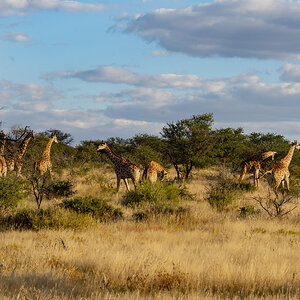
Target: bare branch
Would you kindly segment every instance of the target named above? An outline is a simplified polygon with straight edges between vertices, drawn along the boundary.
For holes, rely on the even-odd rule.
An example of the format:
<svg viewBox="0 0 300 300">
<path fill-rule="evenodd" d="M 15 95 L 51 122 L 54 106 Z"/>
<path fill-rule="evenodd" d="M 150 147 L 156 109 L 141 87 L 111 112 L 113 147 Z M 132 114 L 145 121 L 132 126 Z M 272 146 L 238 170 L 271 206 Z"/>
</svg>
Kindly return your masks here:
<svg viewBox="0 0 300 300">
<path fill-rule="evenodd" d="M 254 200 L 258 202 L 263 209 L 267 212 L 270 217 L 274 216 L 273 215 L 269 210 L 270 209 L 268 209 L 263 205 L 262 200 L 260 197 L 253 197 Z"/>
<path fill-rule="evenodd" d="M 287 214 L 291 212 L 292 211 L 298 207 L 296 206 L 286 212 L 282 214 L 282 216 Z"/>
<path fill-rule="evenodd" d="M 261 197 L 253 197 L 254 200 L 257 201 L 264 211 L 266 211 L 270 217 L 274 217 L 275 216 L 280 217 L 286 215 L 294 210 L 297 206 L 295 206 L 292 208 L 287 210 L 285 209 L 285 205 L 290 204 L 294 198 L 292 197 L 287 197 L 283 195 L 282 194 L 282 198 L 280 199 L 276 196 L 277 197 L 273 199 L 269 198 L 264 199 Z"/>
<path fill-rule="evenodd" d="M 0 136 L 0 140 L 10 141 L 13 142 L 17 142 L 24 137 L 24 136 L 27 132 L 27 129 L 31 127 L 29 126 L 25 126 L 24 130 L 22 134 L 19 138 L 15 139 L 10 138 L 6 137 Z"/>
</svg>

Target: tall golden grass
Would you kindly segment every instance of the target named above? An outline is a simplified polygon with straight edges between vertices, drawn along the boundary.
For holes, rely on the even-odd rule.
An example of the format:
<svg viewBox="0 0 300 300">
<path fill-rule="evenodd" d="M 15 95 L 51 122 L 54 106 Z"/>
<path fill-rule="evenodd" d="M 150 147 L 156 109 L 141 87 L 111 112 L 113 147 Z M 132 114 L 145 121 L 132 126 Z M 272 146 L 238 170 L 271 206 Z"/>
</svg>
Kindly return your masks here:
<svg viewBox="0 0 300 300">
<path fill-rule="evenodd" d="M 253 195 L 267 195 L 265 182 L 256 192 L 244 194 L 228 212 L 217 212 L 210 207 L 205 199 L 210 184 L 215 180 L 218 170 L 208 169 L 197 172 L 191 180 L 186 183 L 189 190 L 196 196 L 187 203 L 191 208 L 191 213 L 182 218 L 171 216 L 162 216 L 138 223 L 132 220 L 130 208 L 125 209 L 125 219 L 112 223 L 99 223 L 83 230 L 75 230 L 9 231 L 0 232 L 0 299 L 7 299 L 240 299 L 300 299 L 300 214 L 298 209 L 284 218 L 270 218 L 263 213 L 246 218 L 239 218 L 238 208 L 248 203 L 258 208 L 256 201 L 252 200 Z M 78 195 L 101 195 L 101 189 L 96 177 L 103 176 L 108 185 L 115 184 L 113 173 L 101 169 L 92 170 L 83 176 L 72 176 Z M 113 204 L 119 205 L 117 197 L 108 192 L 106 197 L 111 197 Z M 70 178 L 66 172 L 63 178 Z"/>
</svg>

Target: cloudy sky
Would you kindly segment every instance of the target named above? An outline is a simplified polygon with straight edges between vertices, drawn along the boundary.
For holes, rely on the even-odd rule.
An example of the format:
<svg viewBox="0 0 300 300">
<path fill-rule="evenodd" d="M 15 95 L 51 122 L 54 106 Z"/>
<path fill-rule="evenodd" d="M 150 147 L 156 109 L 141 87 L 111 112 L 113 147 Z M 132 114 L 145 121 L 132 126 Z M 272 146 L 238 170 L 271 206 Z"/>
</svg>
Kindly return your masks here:
<svg viewBox="0 0 300 300">
<path fill-rule="evenodd" d="M 143 0 L 66 1 L 58 0 L 0 0 L 0 118 L 4 131 L 9 131 L 13 125 L 29 126 L 36 131 L 58 129 L 72 134 L 76 141 L 114 137 L 128 138 L 140 133 L 158 134 L 166 123 L 189 117 L 195 114 L 214 113 L 215 128 L 242 127 L 246 133 L 255 132 L 270 132 L 283 135 L 291 140 L 300 138 L 300 1 L 296 0 Z"/>
</svg>

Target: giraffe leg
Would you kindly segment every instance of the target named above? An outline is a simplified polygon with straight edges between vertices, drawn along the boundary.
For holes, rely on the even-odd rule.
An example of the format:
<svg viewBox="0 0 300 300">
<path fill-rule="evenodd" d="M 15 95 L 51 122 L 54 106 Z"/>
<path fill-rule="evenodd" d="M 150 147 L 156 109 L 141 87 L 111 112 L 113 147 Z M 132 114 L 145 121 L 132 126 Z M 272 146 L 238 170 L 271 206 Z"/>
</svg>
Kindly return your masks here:
<svg viewBox="0 0 300 300">
<path fill-rule="evenodd" d="M 282 196 L 284 196 L 284 188 L 285 184 L 285 180 L 284 178 L 281 182 L 282 190 Z M 279 186 L 280 186 L 280 185 L 279 184 Z"/>
<path fill-rule="evenodd" d="M 242 169 L 239 180 L 239 182 L 240 184 L 243 180 L 247 172 L 247 168 L 248 170 L 247 166 L 244 166 Z"/>
<path fill-rule="evenodd" d="M 22 174 L 21 173 L 22 166 L 19 164 L 17 164 L 16 167 L 16 176 L 22 178 L 23 178 Z"/>
<path fill-rule="evenodd" d="M 53 180 L 52 169 L 53 168 L 49 167 L 49 172 L 51 180 L 52 182 Z"/>
<path fill-rule="evenodd" d="M 124 180 L 126 188 L 127 188 L 127 191 L 130 191 L 129 185 L 127 179 L 126 178 L 122 179 Z"/>
<path fill-rule="evenodd" d="M 120 185 L 120 181 L 121 179 L 118 175 L 117 178 L 117 194 L 119 191 Z"/>
<path fill-rule="evenodd" d="M 258 187 L 259 183 L 259 178 L 258 180 L 259 173 L 259 169 L 255 168 L 253 173 L 254 179 L 254 186 Z"/>
<path fill-rule="evenodd" d="M 286 183 L 288 194 L 290 191 L 289 178 L 288 176 L 286 179 Z"/>
<path fill-rule="evenodd" d="M 136 191 L 136 181 L 134 177 L 131 178 L 135 189 Z"/>
<path fill-rule="evenodd" d="M 278 189 L 280 185 L 281 182 L 277 183 L 275 183 L 273 187 L 273 190 L 276 196 L 277 199 L 278 197 Z"/>
</svg>

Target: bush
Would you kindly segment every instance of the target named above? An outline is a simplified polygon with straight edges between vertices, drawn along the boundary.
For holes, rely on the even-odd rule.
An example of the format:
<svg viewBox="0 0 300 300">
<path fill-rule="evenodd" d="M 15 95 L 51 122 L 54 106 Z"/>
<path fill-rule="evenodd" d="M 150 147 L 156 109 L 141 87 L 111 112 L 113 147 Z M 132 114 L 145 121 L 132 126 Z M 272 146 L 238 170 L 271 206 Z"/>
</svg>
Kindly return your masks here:
<svg viewBox="0 0 300 300">
<path fill-rule="evenodd" d="M 47 199 L 56 198 L 68 197 L 72 196 L 75 192 L 73 190 L 73 185 L 70 181 L 66 180 L 62 180 L 58 181 L 55 181 L 49 184 L 46 189 L 46 195 Z"/>
<path fill-rule="evenodd" d="M 208 198 L 208 201 L 210 205 L 218 210 L 223 210 L 227 208 L 232 203 L 235 198 L 235 191 L 229 186 L 223 185 L 225 186 L 218 185 L 218 186 L 212 189 Z"/>
<path fill-rule="evenodd" d="M 69 211 L 57 207 L 53 207 L 44 210 L 42 209 L 34 210 L 36 209 L 26 209 L 19 211 L 15 214 L 2 219 L 2 227 L 18 229 L 36 230 L 47 229 L 78 229 L 86 227 L 94 223 L 93 219 L 88 216 L 84 215 L 80 215 L 80 216 L 76 213 Z"/>
<path fill-rule="evenodd" d="M 212 187 L 212 188 L 207 199 L 210 205 L 218 210 L 224 210 L 230 205 L 231 205 L 237 195 L 238 185 L 227 178 L 224 178 L 220 177 L 216 185 Z"/>
<path fill-rule="evenodd" d="M 24 188 L 24 182 L 20 180 L 16 180 L 16 178 L 8 177 L 4 177 L 6 178 L 0 178 L 0 209 L 5 209 L 15 207 L 18 203 L 20 201 L 26 197 L 27 196 L 27 192 Z"/>
<path fill-rule="evenodd" d="M 126 206 L 135 208 L 136 207 L 144 206 L 145 204 L 164 203 L 177 204 L 180 200 L 180 192 L 181 194 L 180 188 L 172 184 L 164 184 L 160 182 L 153 184 L 147 181 L 146 181 L 137 186 L 136 190 L 127 192 L 123 198 L 122 204 Z"/>
<path fill-rule="evenodd" d="M 231 205 L 238 195 L 244 192 L 251 192 L 255 191 L 255 185 L 248 183 L 237 183 L 235 182 L 225 174 L 221 174 L 217 180 L 217 184 L 213 185 L 207 198 L 210 205 L 218 210 L 225 210 Z"/>
<path fill-rule="evenodd" d="M 121 218 L 123 214 L 121 210 L 117 208 L 115 208 L 108 204 L 106 200 L 95 198 L 91 196 L 85 197 L 80 197 L 72 199 L 67 199 L 63 200 L 61 206 L 67 209 L 72 210 L 79 214 L 88 214 L 97 219 L 102 221 L 115 220 Z"/>
<path fill-rule="evenodd" d="M 237 190 L 249 192 L 254 192 L 256 188 L 253 183 L 247 182 L 242 182 L 240 183 L 232 183 L 233 185 Z"/>
<path fill-rule="evenodd" d="M 295 176 L 291 176 L 290 179 L 290 190 L 289 194 L 295 197 L 299 197 L 300 195 L 300 179 L 298 178 L 293 177 Z"/>
<path fill-rule="evenodd" d="M 159 182 L 152 184 L 146 181 L 138 185 L 135 191 L 130 191 L 126 193 L 123 197 L 122 204 L 128 207 L 137 208 L 141 211 L 134 214 L 133 216 L 135 220 L 142 220 L 147 219 L 149 215 L 170 214 L 175 214 L 179 210 L 184 209 L 178 205 L 186 195 L 186 191 L 184 189 L 172 184 Z M 144 210 L 142 211 L 140 209 Z"/>
</svg>

